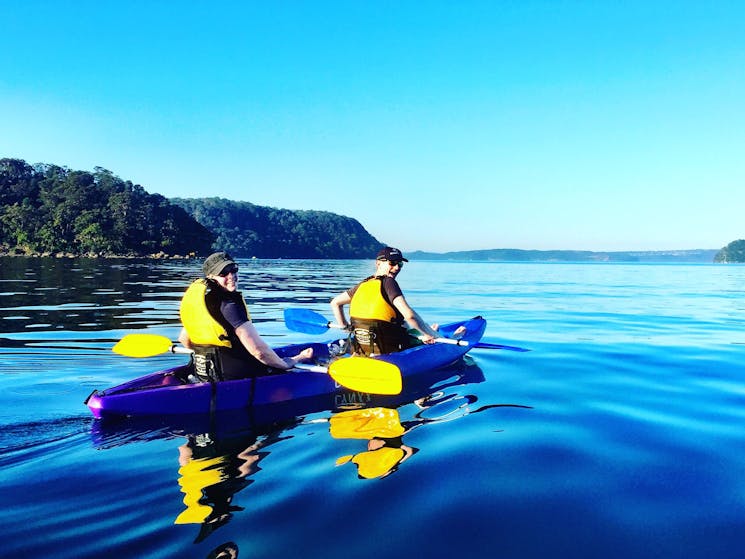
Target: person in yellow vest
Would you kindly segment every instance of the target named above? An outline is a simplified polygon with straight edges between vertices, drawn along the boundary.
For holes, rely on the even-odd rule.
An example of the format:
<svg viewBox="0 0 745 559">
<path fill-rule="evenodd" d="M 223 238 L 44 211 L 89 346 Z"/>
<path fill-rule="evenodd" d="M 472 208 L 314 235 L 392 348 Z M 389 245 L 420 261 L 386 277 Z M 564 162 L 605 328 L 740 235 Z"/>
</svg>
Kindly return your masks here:
<svg viewBox="0 0 745 559">
<path fill-rule="evenodd" d="M 433 343 L 438 334 L 434 328 L 425 322 L 417 312 L 408 304 L 396 279 L 407 260 L 398 248 L 386 247 L 377 252 L 375 273 L 354 287 L 339 294 L 331 300 L 330 304 L 336 323 L 347 328 L 350 324 L 354 335 L 353 340 L 356 353 L 364 355 L 393 353 L 421 343 Z M 409 335 L 406 325 L 419 331 L 419 338 Z M 345 305 L 349 305 L 350 322 L 347 321 L 344 311 Z"/>
<path fill-rule="evenodd" d="M 294 364 L 312 359 L 312 348 L 307 349 L 292 357 L 282 358 L 262 339 L 251 320 L 250 314 L 241 292 L 237 290 L 238 278 L 238 265 L 227 252 L 217 252 L 204 259 L 203 268 L 205 278 L 197 280 L 190 285 L 181 301 L 180 314 L 183 326 L 178 340 L 186 347 L 194 351 L 195 373 L 199 380 L 230 380 L 274 373 L 293 368 Z"/>
</svg>

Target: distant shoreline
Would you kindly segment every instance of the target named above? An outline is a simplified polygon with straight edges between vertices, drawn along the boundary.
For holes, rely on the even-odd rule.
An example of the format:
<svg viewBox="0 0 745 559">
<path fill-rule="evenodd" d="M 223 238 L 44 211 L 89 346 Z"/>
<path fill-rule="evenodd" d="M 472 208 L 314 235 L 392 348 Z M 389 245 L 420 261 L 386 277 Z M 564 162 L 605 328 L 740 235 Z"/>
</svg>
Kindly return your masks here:
<svg viewBox="0 0 745 559">
<path fill-rule="evenodd" d="M 489 249 L 491 250 L 455 251 L 441 253 L 418 251 L 405 254 L 409 259 L 415 261 L 494 262 L 549 262 L 644 263 L 714 263 L 714 257 L 721 249 L 701 249 L 650 251 L 617 251 L 607 252 L 562 250 Z M 184 255 L 173 255 L 162 252 L 145 255 L 123 255 L 100 253 L 78 253 L 62 252 L 26 253 L 19 250 L 2 250 L 0 257 L 15 257 L 69 259 L 77 258 L 100 259 L 139 259 L 162 260 L 182 260 L 199 259 L 203 257 L 194 254 Z M 337 260 L 337 258 L 327 258 L 309 257 L 307 258 L 276 258 L 284 260 L 301 260 L 305 259 L 324 260 Z M 235 256 L 239 258 L 251 259 L 250 256 Z"/>
<path fill-rule="evenodd" d="M 407 257 L 414 260 L 487 261 L 522 262 L 656 262 L 672 262 L 713 263 L 716 255 L 721 249 L 694 249 L 650 251 L 603 251 L 551 250 L 495 249 L 435 253 L 420 251 L 407 253 Z"/>
</svg>

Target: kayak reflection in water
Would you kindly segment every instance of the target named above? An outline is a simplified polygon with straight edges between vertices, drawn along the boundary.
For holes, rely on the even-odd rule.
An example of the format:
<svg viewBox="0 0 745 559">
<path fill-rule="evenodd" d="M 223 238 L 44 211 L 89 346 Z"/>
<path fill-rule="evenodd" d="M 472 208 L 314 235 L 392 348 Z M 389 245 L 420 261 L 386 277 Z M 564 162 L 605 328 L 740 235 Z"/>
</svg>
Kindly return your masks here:
<svg viewBox="0 0 745 559">
<path fill-rule="evenodd" d="M 292 368 L 295 364 L 311 360 L 313 352 L 310 347 L 291 357 L 282 358 L 261 338 L 253 323 L 243 295 L 238 290 L 238 265 L 227 252 L 217 252 L 207 257 L 203 264 L 204 279 L 194 281 L 183 296 L 180 307 L 180 315 L 183 326 L 178 341 L 185 347 L 194 351 L 194 366 L 197 379 L 201 381 L 231 380 L 284 371 Z"/>
<path fill-rule="evenodd" d="M 179 447 L 179 484 L 184 495 L 183 502 L 186 507 L 174 520 L 174 524 L 201 524 L 200 531 L 193 543 L 198 543 L 204 540 L 215 530 L 229 522 L 234 512 L 243 511 L 244 507 L 232 505 L 233 496 L 253 482 L 248 477 L 260 471 L 259 462 L 270 453 L 259 450 L 282 439 L 277 431 L 260 441 L 253 437 L 221 441 L 216 440 L 208 433 L 188 436 L 187 442 Z"/>
</svg>

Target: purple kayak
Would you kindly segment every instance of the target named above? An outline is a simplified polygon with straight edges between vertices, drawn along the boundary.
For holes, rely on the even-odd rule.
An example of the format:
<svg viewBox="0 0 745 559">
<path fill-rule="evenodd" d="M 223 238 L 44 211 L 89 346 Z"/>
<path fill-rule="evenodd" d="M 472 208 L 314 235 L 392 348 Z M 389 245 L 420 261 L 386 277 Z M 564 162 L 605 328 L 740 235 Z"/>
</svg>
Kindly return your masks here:
<svg viewBox="0 0 745 559">
<path fill-rule="evenodd" d="M 163 415 L 196 414 L 278 405 L 301 400 L 328 396 L 332 407 L 363 400 L 365 395 L 355 393 L 337 383 L 327 373 L 298 369 L 284 373 L 230 381 L 193 383 L 187 380 L 192 371 L 190 363 L 155 372 L 104 390 L 96 390 L 89 395 L 85 403 L 96 418 L 119 417 L 139 417 Z M 480 317 L 439 327 L 443 337 L 449 337 L 460 325 L 467 329 L 460 339 L 469 343 L 464 345 L 440 343 L 421 345 L 397 353 L 378 356 L 373 358 L 394 364 L 400 369 L 405 388 L 411 377 L 447 366 L 461 359 L 483 336 L 487 322 Z M 313 347 L 315 359 L 320 363 L 328 363 L 343 340 L 336 340 L 329 342 L 316 342 L 283 346 L 274 349 L 281 356 L 293 355 L 305 348 Z"/>
</svg>

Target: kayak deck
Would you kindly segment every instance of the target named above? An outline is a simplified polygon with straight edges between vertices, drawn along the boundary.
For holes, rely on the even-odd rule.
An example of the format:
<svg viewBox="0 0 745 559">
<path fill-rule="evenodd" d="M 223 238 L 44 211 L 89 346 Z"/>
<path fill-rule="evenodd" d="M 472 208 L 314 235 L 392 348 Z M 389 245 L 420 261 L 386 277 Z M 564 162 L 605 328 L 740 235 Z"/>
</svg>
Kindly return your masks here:
<svg viewBox="0 0 745 559">
<path fill-rule="evenodd" d="M 192 383 L 187 379 L 192 370 L 190 363 L 152 373 L 104 390 L 93 391 L 84 402 L 96 418 L 185 414 L 195 414 L 272 405 L 327 395 L 331 396 L 351 392 L 337 383 L 327 373 L 295 369 L 283 373 L 214 383 L 204 382 Z M 459 360 L 483 335 L 487 322 L 479 316 L 473 319 L 441 326 L 440 331 L 444 336 L 450 336 L 461 324 L 467 328 L 462 338 L 470 345 L 431 344 L 421 345 L 396 353 L 373 357 L 398 366 L 405 381 L 408 376 L 444 367 Z M 308 347 L 312 347 L 316 363 L 328 364 L 345 339 L 283 346 L 274 349 L 281 356 L 291 356 Z"/>
</svg>

